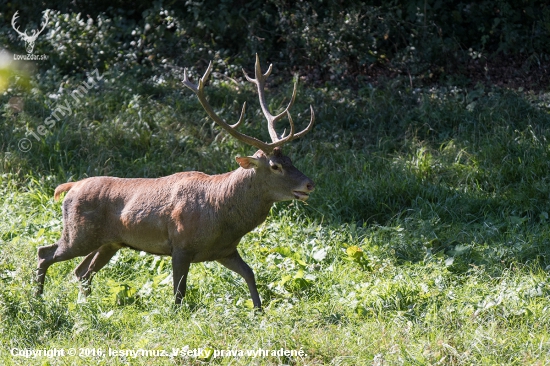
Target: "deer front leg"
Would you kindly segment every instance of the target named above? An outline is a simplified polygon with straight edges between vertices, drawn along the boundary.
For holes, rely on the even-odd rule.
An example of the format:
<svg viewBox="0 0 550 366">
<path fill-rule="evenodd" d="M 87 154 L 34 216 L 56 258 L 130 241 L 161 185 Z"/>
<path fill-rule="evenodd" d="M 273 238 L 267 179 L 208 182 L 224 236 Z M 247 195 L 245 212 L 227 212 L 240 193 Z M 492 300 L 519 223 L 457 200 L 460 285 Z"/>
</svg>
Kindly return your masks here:
<svg viewBox="0 0 550 366">
<path fill-rule="evenodd" d="M 175 300 L 175 305 L 180 305 L 185 295 L 186 289 L 186 282 L 188 273 L 190 266 L 190 261 L 188 255 L 183 251 L 175 249 L 172 254 L 173 278 L 173 285 Z"/>
<path fill-rule="evenodd" d="M 225 258 L 220 259 L 216 260 L 227 268 L 237 273 L 242 276 L 245 280 L 248 286 L 252 299 L 255 308 L 261 309 L 261 301 L 258 293 L 256 284 L 254 274 L 251 268 L 246 264 L 237 251 Z"/>
</svg>

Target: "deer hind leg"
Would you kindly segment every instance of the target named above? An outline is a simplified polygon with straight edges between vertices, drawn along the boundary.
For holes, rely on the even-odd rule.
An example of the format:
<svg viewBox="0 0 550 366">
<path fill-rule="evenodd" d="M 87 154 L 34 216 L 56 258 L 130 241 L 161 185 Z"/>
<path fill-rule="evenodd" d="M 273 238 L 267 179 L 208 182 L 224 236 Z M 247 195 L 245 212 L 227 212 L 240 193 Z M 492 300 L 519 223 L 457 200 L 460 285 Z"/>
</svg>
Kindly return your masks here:
<svg viewBox="0 0 550 366">
<path fill-rule="evenodd" d="M 220 259 L 216 260 L 227 268 L 233 271 L 242 276 L 245 280 L 248 286 L 252 299 L 255 308 L 261 309 L 261 301 L 258 293 L 254 275 L 253 270 L 246 264 L 237 251 L 225 258 Z"/>
<path fill-rule="evenodd" d="M 118 244 L 105 244 L 98 249 L 88 254 L 75 270 L 74 272 L 77 278 L 81 283 L 81 293 L 86 296 L 90 295 L 91 289 L 91 282 L 94 275 L 109 262 L 114 255 L 123 245 Z"/>
<path fill-rule="evenodd" d="M 37 252 L 38 256 L 38 268 L 36 272 L 36 278 L 37 286 L 35 294 L 40 296 L 43 292 L 44 282 L 47 270 L 53 264 L 62 261 L 68 260 L 77 257 L 87 255 L 96 250 L 101 246 L 92 235 L 86 232 L 78 233 L 81 234 L 68 240 L 69 234 L 64 231 L 61 238 L 54 245 L 39 247 Z"/>
<path fill-rule="evenodd" d="M 36 274 L 36 278 L 37 286 L 35 294 L 36 296 L 42 295 L 43 291 L 45 277 L 47 270 L 51 264 L 55 263 L 54 257 L 58 247 L 59 247 L 58 241 L 57 243 L 49 246 L 38 247 L 38 268 Z"/>
<path fill-rule="evenodd" d="M 86 255 L 95 248 L 84 245 L 68 245 L 64 237 L 64 236 L 53 245 L 39 247 L 37 251 L 38 257 L 38 268 L 36 274 L 36 280 L 37 284 L 36 295 L 38 296 L 43 293 L 44 282 L 47 270 L 53 264 L 62 261 L 68 260 L 78 256 Z"/>
</svg>

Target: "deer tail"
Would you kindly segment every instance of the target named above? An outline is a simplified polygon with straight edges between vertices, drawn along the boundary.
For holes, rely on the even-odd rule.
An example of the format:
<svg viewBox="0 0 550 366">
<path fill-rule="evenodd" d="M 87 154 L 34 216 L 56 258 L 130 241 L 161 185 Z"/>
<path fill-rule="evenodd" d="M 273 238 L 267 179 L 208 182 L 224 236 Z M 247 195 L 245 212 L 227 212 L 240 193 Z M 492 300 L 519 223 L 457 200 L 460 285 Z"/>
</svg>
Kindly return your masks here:
<svg viewBox="0 0 550 366">
<path fill-rule="evenodd" d="M 70 182 L 59 185 L 55 190 L 54 195 L 54 200 L 58 200 L 61 194 L 61 193 L 69 191 L 73 186 L 76 182 Z"/>
</svg>

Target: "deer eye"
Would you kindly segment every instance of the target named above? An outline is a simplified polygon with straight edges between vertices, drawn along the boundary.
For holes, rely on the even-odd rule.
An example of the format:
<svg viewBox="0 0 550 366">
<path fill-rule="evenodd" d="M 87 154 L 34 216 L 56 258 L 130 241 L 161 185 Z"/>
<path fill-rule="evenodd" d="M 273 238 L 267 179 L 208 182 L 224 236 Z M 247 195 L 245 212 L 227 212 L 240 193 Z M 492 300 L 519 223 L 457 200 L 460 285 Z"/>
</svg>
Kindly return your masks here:
<svg viewBox="0 0 550 366">
<path fill-rule="evenodd" d="M 279 170 L 280 168 L 277 164 L 273 164 L 272 166 L 271 164 L 271 169 L 275 170 Z"/>
</svg>

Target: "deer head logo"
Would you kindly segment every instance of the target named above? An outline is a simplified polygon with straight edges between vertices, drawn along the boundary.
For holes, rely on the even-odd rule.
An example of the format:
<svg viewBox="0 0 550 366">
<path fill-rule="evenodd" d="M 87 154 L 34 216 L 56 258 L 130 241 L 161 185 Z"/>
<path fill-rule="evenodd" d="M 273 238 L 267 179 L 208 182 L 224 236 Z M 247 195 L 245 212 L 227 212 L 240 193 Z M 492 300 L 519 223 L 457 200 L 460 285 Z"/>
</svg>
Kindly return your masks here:
<svg viewBox="0 0 550 366">
<path fill-rule="evenodd" d="M 31 31 L 31 35 L 28 35 L 26 29 L 24 33 L 19 30 L 15 23 L 18 16 L 18 11 L 16 11 L 12 18 L 12 22 L 11 23 L 13 28 L 20 36 L 24 40 L 27 53 L 33 53 L 35 42 L 37 38 L 45 28 L 47 24 L 49 18 L 47 12 L 44 13 L 44 21 L 42 25 L 42 29 L 38 30 L 34 29 Z"/>
</svg>

